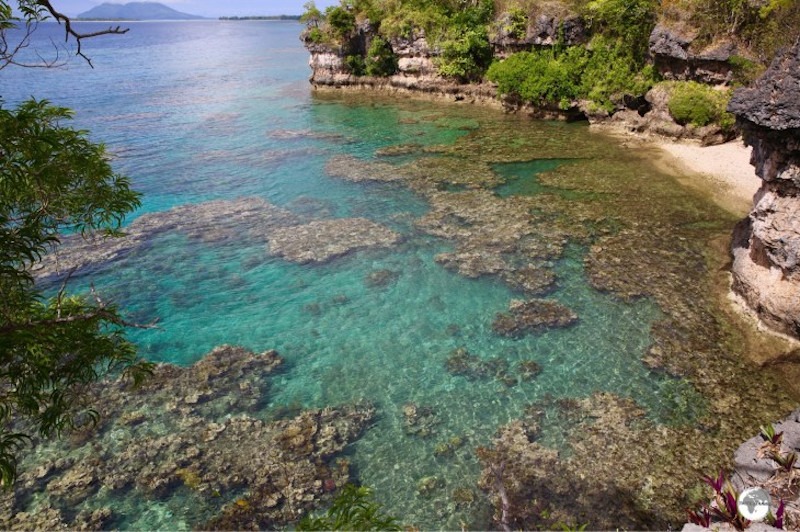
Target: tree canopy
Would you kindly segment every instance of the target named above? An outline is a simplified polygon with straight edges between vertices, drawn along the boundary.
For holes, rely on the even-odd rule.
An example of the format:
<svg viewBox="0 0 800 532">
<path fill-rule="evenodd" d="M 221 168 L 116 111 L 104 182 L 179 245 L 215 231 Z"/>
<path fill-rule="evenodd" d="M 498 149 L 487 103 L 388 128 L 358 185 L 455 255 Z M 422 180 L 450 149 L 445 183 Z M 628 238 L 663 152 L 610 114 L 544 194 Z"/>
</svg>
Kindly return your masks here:
<svg viewBox="0 0 800 532">
<path fill-rule="evenodd" d="M 33 271 L 44 255 L 57 251 L 62 233 L 69 232 L 90 235 L 114 236 L 118 234 L 125 215 L 139 206 L 139 195 L 131 189 L 129 179 L 114 172 L 104 147 L 89 140 L 87 132 L 69 127 L 72 112 L 44 101 L 30 100 L 10 109 L 0 99 L 0 483 L 9 487 L 15 479 L 18 454 L 32 436 L 51 437 L 94 421 L 97 415 L 86 402 L 86 387 L 108 373 L 126 373 L 137 383 L 149 372 L 151 365 L 138 360 L 134 346 L 124 338 L 127 324 L 116 307 L 102 299 L 94 290 L 85 296 L 69 295 L 66 279 L 57 294 L 48 298 L 34 280 Z M 58 13 L 48 1 L 18 0 L 16 7 L 22 16 L 16 19 L 8 1 L 0 0 L 0 69 L 16 63 L 15 55 L 25 44 L 9 45 L 11 31 L 28 40 L 36 23 L 51 15 L 65 25 L 66 35 L 78 41 L 80 55 L 80 40 L 90 36 L 73 31 L 66 18 Z"/>
</svg>

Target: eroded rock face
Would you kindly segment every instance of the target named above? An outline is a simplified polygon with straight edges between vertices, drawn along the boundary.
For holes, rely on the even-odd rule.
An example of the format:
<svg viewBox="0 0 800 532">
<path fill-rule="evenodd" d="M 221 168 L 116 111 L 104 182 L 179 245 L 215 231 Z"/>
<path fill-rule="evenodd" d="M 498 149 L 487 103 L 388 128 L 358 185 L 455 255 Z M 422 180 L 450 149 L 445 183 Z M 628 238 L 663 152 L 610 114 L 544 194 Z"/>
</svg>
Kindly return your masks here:
<svg viewBox="0 0 800 532">
<path fill-rule="evenodd" d="M 733 245 L 733 288 L 769 327 L 800 339 L 800 42 L 794 48 L 775 60 L 768 70 L 752 87 L 736 91 L 729 106 L 729 111 L 735 114 L 746 143 L 753 146 L 751 161 L 763 183 L 756 195 L 751 215 L 737 227 Z"/>
<path fill-rule="evenodd" d="M 115 527 L 113 509 L 97 510 L 94 498 L 110 491 L 121 496 L 128 492 L 146 500 L 168 502 L 177 489 L 188 489 L 197 501 L 190 515 L 181 516 L 197 528 L 256 529 L 273 528 L 294 520 L 317 503 L 324 493 L 342 486 L 349 478 L 347 463 L 332 461 L 333 457 L 360 435 L 372 418 L 375 409 L 366 404 L 302 412 L 293 418 L 269 422 L 254 415 L 269 390 L 269 376 L 282 366 L 282 358 L 274 351 L 257 354 L 239 347 L 222 346 L 189 368 L 160 364 L 140 389 L 132 389 L 126 380 L 99 383 L 91 389 L 91 402 L 100 412 L 100 424 L 76 432 L 63 442 L 37 441 L 21 463 L 19 480 L 13 492 L 0 492 L 0 529 L 106 529 Z M 204 526 L 198 519 L 217 514 Z M 247 492 L 240 498 L 231 502 L 232 494 Z"/>
<path fill-rule="evenodd" d="M 693 45 L 697 35 L 695 30 L 684 30 L 660 24 L 651 33 L 649 44 L 655 66 L 663 78 L 669 80 L 691 80 L 711 84 L 724 84 L 731 81 L 733 74 L 733 69 L 728 60 L 737 53 L 737 49 L 734 43 L 728 41 L 716 42 L 709 46 L 698 49 Z"/>
<path fill-rule="evenodd" d="M 530 17 L 524 35 L 516 35 L 512 32 L 514 27 L 511 14 L 506 12 L 500 15 L 494 25 L 493 32 L 489 38 L 497 57 L 504 58 L 516 52 L 532 50 L 536 46 L 552 46 L 561 40 L 566 46 L 571 46 L 585 43 L 588 39 L 588 33 L 586 25 L 581 17 L 564 10 L 563 6 L 551 5 L 543 7 L 541 11 Z"/>
</svg>

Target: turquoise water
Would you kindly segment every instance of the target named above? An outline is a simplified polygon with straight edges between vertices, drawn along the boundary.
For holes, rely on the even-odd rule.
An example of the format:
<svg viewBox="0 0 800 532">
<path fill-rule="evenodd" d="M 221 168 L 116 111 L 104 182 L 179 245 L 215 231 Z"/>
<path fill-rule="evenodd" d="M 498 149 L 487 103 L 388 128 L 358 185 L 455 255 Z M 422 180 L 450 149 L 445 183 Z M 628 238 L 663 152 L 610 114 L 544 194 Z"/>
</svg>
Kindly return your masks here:
<svg viewBox="0 0 800 532">
<path fill-rule="evenodd" d="M 649 327 L 661 314 L 648 299 L 626 303 L 590 288 L 583 269 L 584 248 L 572 244 L 556 266 L 557 287 L 550 297 L 568 306 L 580 316 L 575 326 L 510 340 L 492 333 L 492 318 L 520 296 L 493 278 L 467 279 L 444 269 L 433 258 L 452 244 L 417 232 L 412 223 L 429 209 L 426 202 L 398 184 L 347 183 L 327 176 L 323 167 L 336 154 L 371 159 L 378 149 L 400 144 L 449 145 L 482 126 L 467 110 L 449 111 L 423 105 L 313 99 L 307 81 L 307 54 L 297 40 L 300 27 L 292 23 L 137 23 L 126 37 L 92 42 L 88 48 L 97 68 L 93 71 L 75 60 L 65 69 L 50 71 L 8 70 L 0 79 L 0 94 L 11 103 L 31 93 L 77 109 L 77 124 L 87 128 L 115 154 L 115 168 L 129 175 L 144 197 L 140 214 L 213 199 L 256 196 L 309 217 L 329 218 L 361 216 L 389 226 L 405 235 L 403 243 L 391 249 L 364 251 L 320 265 L 295 265 L 269 255 L 265 246 L 235 240 L 213 245 L 174 234 L 161 235 L 129 257 L 76 280 L 74 289 L 86 289 L 90 281 L 142 323 L 158 318 L 159 330 L 134 330 L 130 336 L 149 360 L 190 365 L 218 344 L 239 344 L 258 351 L 276 348 L 287 361 L 288 370 L 276 378 L 263 415 L 268 418 L 283 407 L 334 405 L 365 398 L 379 406 L 379 420 L 353 448 L 350 457 L 359 480 L 373 487 L 388 511 L 424 528 L 453 528 L 480 518 L 452 501 L 453 491 L 465 487 L 474 489 L 479 469 L 473 450 L 532 403 L 550 397 L 586 397 L 599 390 L 634 398 L 657 420 L 688 420 L 703 405 L 688 384 L 648 372 L 639 359 L 650 343 Z M 495 379 L 469 381 L 446 371 L 445 360 L 458 347 L 486 359 L 499 356 L 511 364 L 535 360 L 543 369 L 536 379 L 509 387 Z M 495 172 L 507 181 L 496 192 L 501 196 L 555 192 L 538 184 L 534 175 L 571 162 L 566 153 L 558 159 L 530 153 L 531 162 L 495 166 Z M 120 526 L 138 528 L 193 526 L 191 508 L 159 510 L 166 503 L 129 499 Z M 405 434 L 402 409 L 408 402 L 434 408 L 438 423 L 429 438 Z M 575 125 L 524 123 L 533 135 L 568 135 Z M 397 277 L 386 286 L 372 287 L 365 279 L 376 270 L 391 270 Z M 435 456 L 436 446 L 458 435 L 466 442 L 450 456 Z M 418 494 L 418 481 L 431 475 L 444 480 L 441 487 L 426 495 Z"/>
</svg>

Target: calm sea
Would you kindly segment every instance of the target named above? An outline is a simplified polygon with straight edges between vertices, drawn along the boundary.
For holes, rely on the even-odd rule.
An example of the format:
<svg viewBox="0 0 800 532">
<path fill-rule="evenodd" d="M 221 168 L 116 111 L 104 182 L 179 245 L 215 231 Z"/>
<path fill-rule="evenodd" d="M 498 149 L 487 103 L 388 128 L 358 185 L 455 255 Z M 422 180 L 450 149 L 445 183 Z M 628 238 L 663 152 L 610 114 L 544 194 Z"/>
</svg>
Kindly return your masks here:
<svg viewBox="0 0 800 532">
<path fill-rule="evenodd" d="M 582 249 L 573 245 L 555 268 L 559 279 L 554 298 L 570 306 L 581 317 L 578 326 L 513 340 L 492 334 L 491 319 L 519 295 L 494 279 L 466 279 L 435 264 L 434 255 L 449 250 L 452 244 L 417 232 L 412 222 L 427 212 L 427 203 L 400 185 L 348 183 L 325 175 L 327 160 L 340 154 L 372 159 L 377 149 L 399 144 L 450 145 L 467 134 L 478 134 L 487 117 L 471 118 L 474 110 L 395 101 L 315 98 L 308 83 L 308 54 L 299 41 L 300 25 L 290 22 L 205 22 L 131 23 L 128 35 L 96 38 L 84 43 L 95 69 L 75 57 L 57 69 L 8 68 L 0 73 L 0 92 L 7 105 L 31 96 L 75 109 L 75 125 L 86 129 L 114 155 L 114 164 L 145 196 L 140 214 L 208 200 L 256 196 L 299 213 L 322 218 L 362 216 L 403 232 L 405 243 L 393 249 L 362 252 L 321 265 L 300 266 L 267 256 L 262 248 L 232 243 L 215 246 L 173 235 L 160 236 L 146 250 L 95 272 L 91 280 L 139 321 L 159 318 L 162 329 L 131 333 L 145 358 L 188 365 L 219 344 L 239 344 L 258 351 L 276 349 L 288 360 L 289 371 L 273 379 L 267 410 L 290 406 L 322 406 L 367 399 L 379 406 L 379 420 L 353 448 L 352 459 L 359 481 L 372 486 L 389 511 L 418 526 L 458 528 L 467 515 L 451 501 L 458 487 L 474 488 L 479 469 L 472 449 L 488 442 L 498 427 L 521 415 L 526 406 L 543 397 L 584 397 L 603 389 L 636 399 L 654 416 L 668 415 L 674 405 L 694 402 L 692 388 L 649 372 L 638 360 L 649 343 L 649 324 L 660 317 L 657 307 L 646 299 L 627 304 L 590 288 L 583 270 Z M 488 357 L 537 361 L 544 370 L 536 380 L 508 388 L 494 380 L 468 382 L 445 371 L 444 359 L 457 347 Z M 172 499 L 148 500 L 129 493 L 115 504 L 122 528 L 185 528 L 195 525 L 191 511 Z M 435 408 L 439 420 L 436 437 L 424 439 L 404 434 L 402 406 L 410 402 Z M 586 136 L 585 125 L 518 123 L 512 127 L 530 128 L 531 135 Z M 33 46 L 48 54 L 50 38 L 61 41 L 60 27 L 44 24 Z M 468 443 L 449 457 L 434 456 L 435 445 L 457 436 Z M 374 287 L 364 281 L 375 270 L 392 270 L 398 278 L 388 286 Z M 443 480 L 442 488 L 430 494 L 418 494 L 419 480 L 432 475 Z M 538 167 L 519 165 L 506 171 L 533 175 Z M 84 288 L 90 279 L 79 278 L 75 289 Z M 103 26 L 86 23 L 87 31 Z"/>
</svg>

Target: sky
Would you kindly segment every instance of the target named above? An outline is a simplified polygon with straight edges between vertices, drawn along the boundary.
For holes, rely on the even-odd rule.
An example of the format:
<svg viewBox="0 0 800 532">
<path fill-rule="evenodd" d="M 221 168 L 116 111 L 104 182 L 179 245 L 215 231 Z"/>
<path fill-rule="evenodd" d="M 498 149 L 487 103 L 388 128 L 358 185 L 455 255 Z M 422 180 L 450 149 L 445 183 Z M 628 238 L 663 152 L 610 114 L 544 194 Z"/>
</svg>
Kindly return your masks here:
<svg viewBox="0 0 800 532">
<path fill-rule="evenodd" d="M 183 12 L 208 17 L 257 15 L 278 15 L 283 14 L 298 15 L 303 12 L 303 5 L 306 0 L 153 0 Z M 51 0 L 54 7 L 67 15 L 74 16 L 104 2 L 103 0 Z M 330 5 L 339 4 L 338 0 L 316 0 L 316 4 L 321 10 Z M 107 0 L 111 3 L 126 3 L 130 0 Z"/>
</svg>

